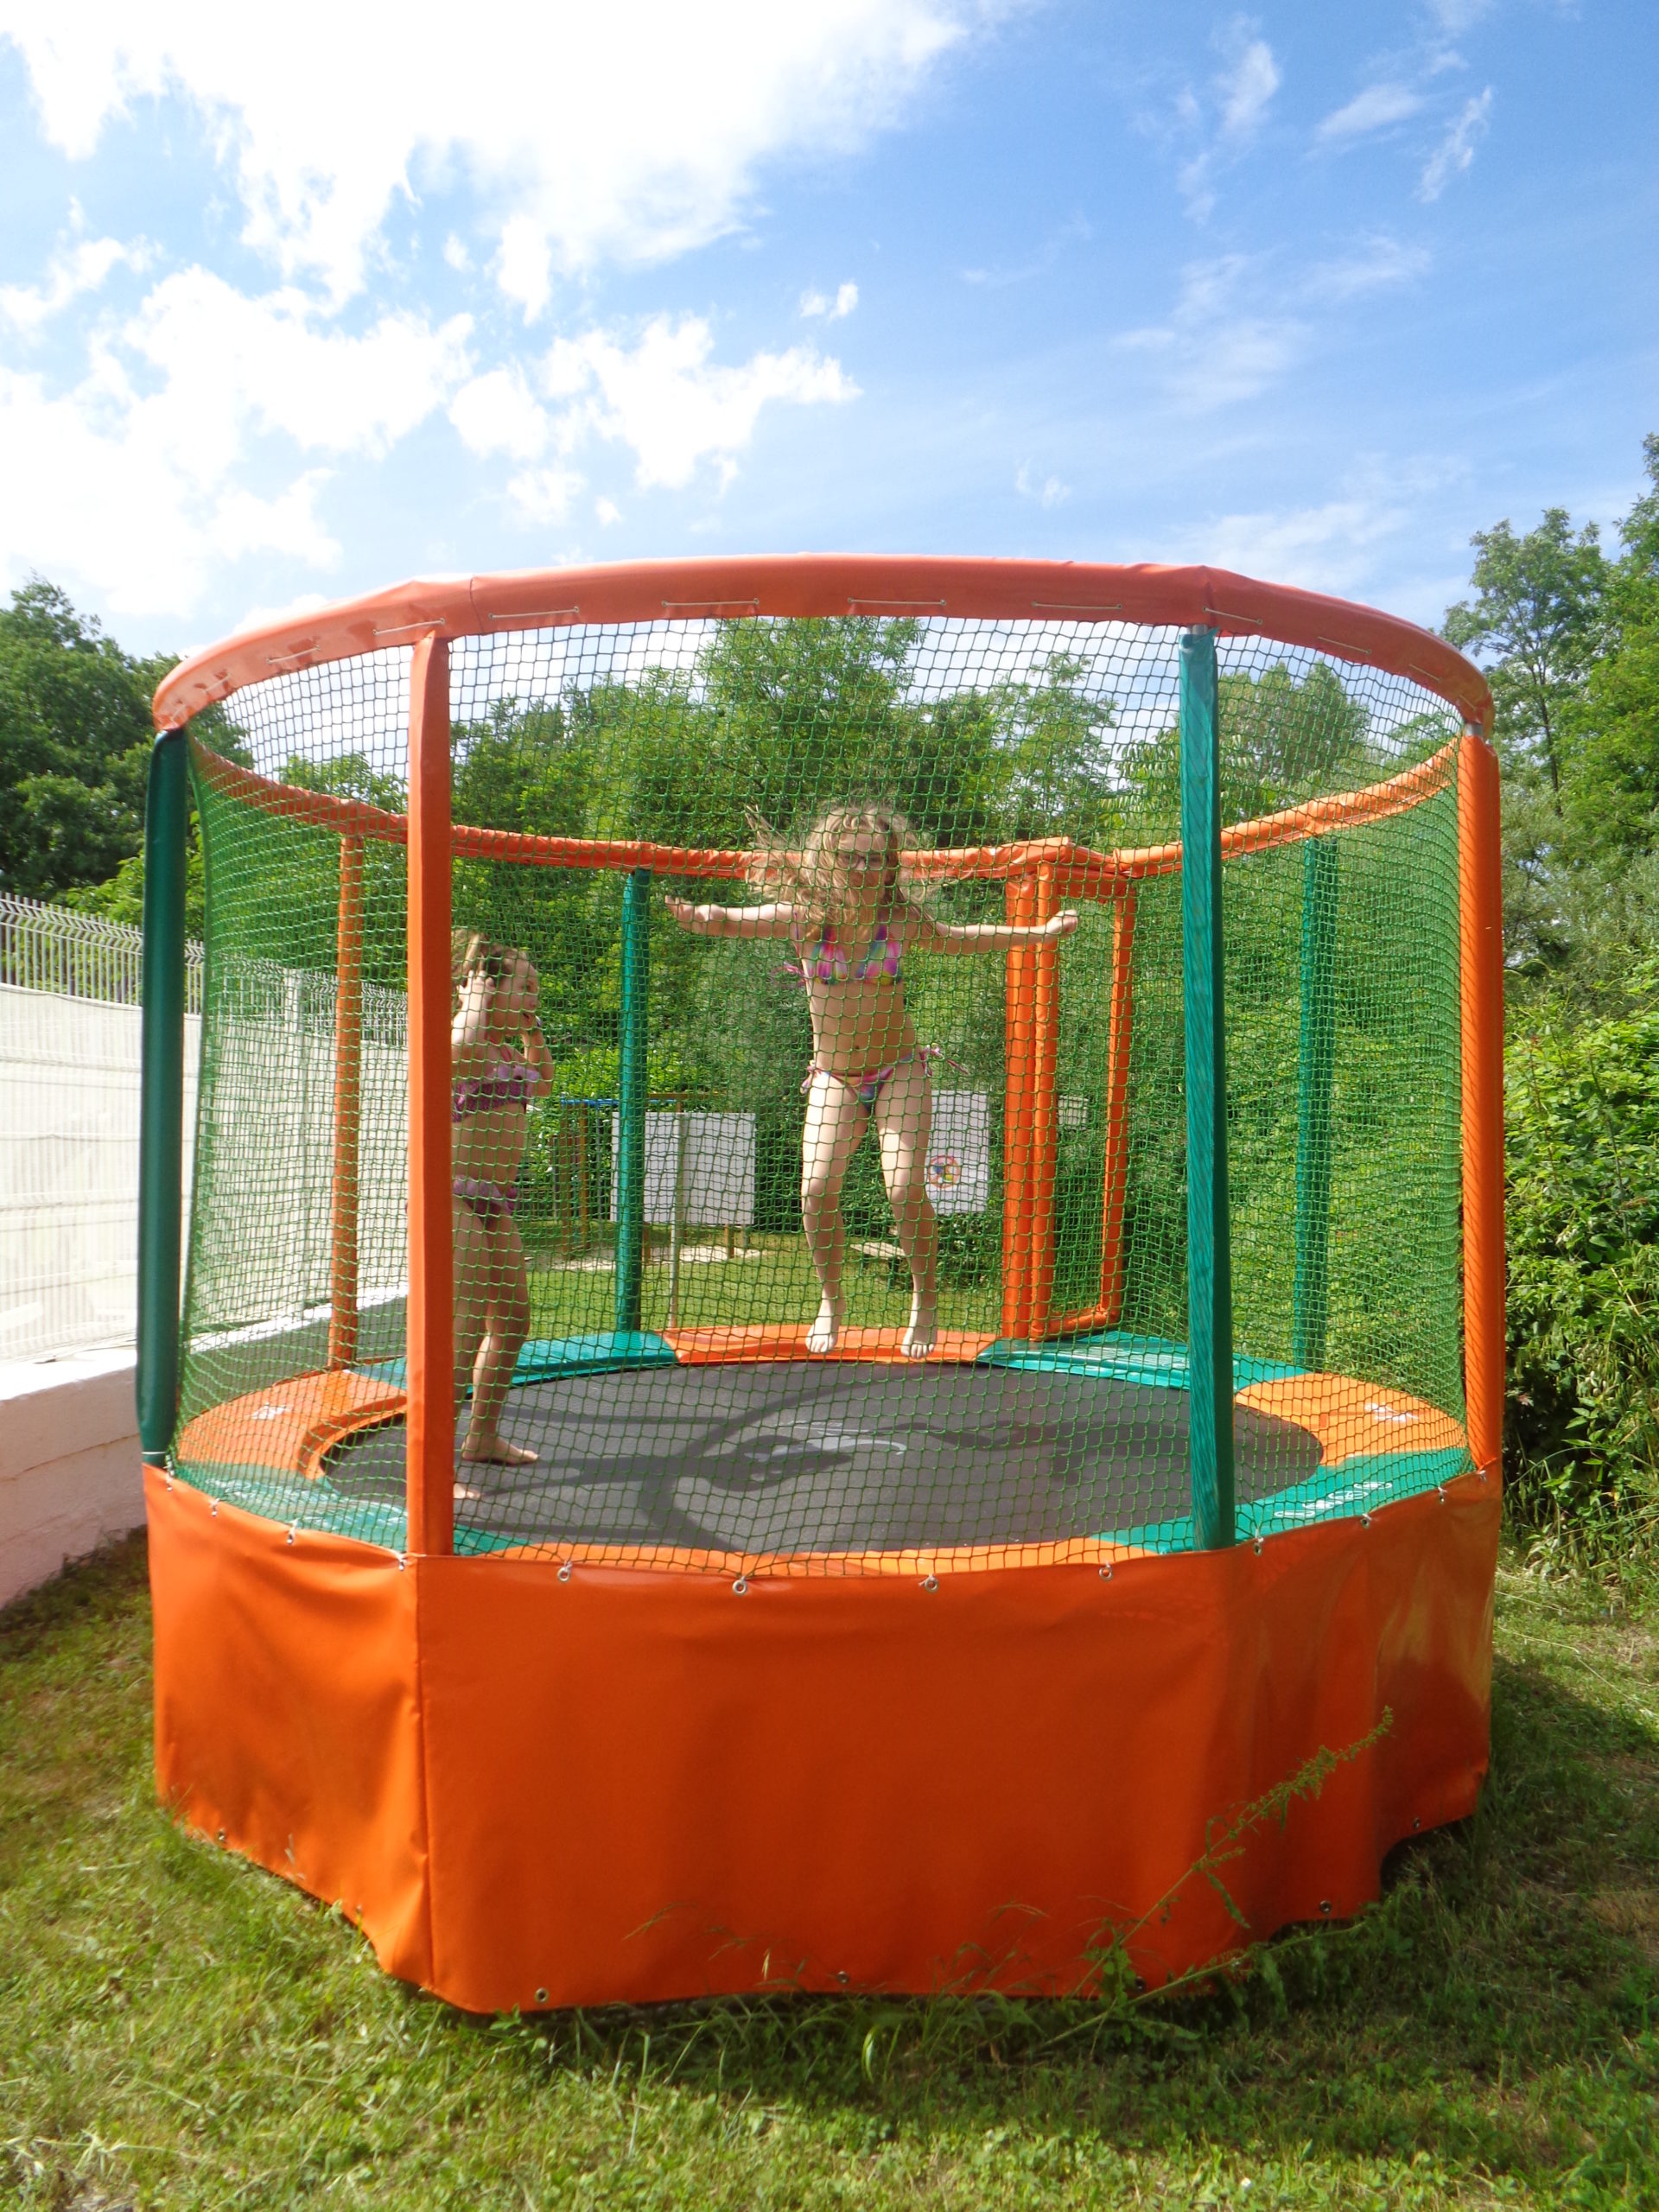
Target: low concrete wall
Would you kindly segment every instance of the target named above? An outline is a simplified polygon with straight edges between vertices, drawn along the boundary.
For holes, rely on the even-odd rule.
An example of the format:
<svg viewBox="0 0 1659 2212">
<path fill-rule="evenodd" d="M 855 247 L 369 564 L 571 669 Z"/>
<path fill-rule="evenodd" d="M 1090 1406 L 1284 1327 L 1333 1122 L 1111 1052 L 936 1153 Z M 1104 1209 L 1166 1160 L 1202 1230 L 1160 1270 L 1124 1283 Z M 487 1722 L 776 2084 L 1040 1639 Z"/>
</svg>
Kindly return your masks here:
<svg viewBox="0 0 1659 2212">
<path fill-rule="evenodd" d="M 129 1350 L 82 1353 L 53 1361 L 0 1363 L 0 1605 L 58 1572 L 64 1562 L 94 1549 L 100 1541 L 141 1526 L 145 1516 L 134 1395 L 134 1353 Z"/>
</svg>

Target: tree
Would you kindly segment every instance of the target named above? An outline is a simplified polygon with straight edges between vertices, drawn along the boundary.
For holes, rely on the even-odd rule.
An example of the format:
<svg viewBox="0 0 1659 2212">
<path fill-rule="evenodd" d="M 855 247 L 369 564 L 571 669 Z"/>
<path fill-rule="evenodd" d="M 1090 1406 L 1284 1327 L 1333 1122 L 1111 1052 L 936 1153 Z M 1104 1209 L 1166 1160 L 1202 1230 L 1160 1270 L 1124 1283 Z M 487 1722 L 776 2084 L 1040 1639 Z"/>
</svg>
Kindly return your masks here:
<svg viewBox="0 0 1659 2212">
<path fill-rule="evenodd" d="M 1565 729 L 1603 640 L 1608 567 L 1593 524 L 1574 536 L 1565 508 L 1549 508 L 1538 528 L 1517 539 L 1508 520 L 1473 536 L 1475 599 L 1448 608 L 1442 629 L 1449 642 L 1485 658 L 1495 700 L 1498 748 L 1508 754 L 1512 771 L 1541 763 L 1557 811 L 1561 810 Z"/>
<path fill-rule="evenodd" d="M 109 880 L 141 843 L 148 757 L 153 736 L 149 700 L 168 662 L 134 660 L 103 635 L 96 621 L 79 616 L 65 593 L 38 577 L 14 593 L 10 608 L 0 612 L 0 889 L 42 899 Z"/>
<path fill-rule="evenodd" d="M 1620 528 L 1626 553 L 1611 572 L 1606 592 L 1607 649 L 1590 669 L 1573 718 L 1579 760 L 1568 808 L 1576 852 L 1624 862 L 1659 845 L 1659 434 L 1644 440 L 1645 464 L 1652 489 L 1637 501 Z"/>
</svg>

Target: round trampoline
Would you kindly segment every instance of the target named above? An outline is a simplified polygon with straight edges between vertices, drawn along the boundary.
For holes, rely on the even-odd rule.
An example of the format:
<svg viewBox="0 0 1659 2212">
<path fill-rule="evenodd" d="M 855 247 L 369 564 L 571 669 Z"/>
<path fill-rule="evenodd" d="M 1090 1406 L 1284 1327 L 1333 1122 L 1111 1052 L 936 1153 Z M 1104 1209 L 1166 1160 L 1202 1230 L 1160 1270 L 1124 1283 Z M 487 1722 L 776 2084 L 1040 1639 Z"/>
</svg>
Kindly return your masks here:
<svg viewBox="0 0 1659 2212">
<path fill-rule="evenodd" d="M 353 1914 L 390 1969 L 478 2010 L 799 1988 L 1087 1990 L 1114 1948 L 1154 1980 L 1300 1918 L 1358 1910 L 1397 1838 L 1470 1810 L 1485 1764 L 1503 1375 L 1501 948 L 1490 695 L 1444 642 L 1375 612 L 1214 571 L 817 557 L 678 563 L 410 586 L 199 654 L 162 684 L 149 813 L 139 1396 L 156 1605 L 158 1783 L 188 1821 Z M 182 1128 L 183 856 L 193 798 L 207 870 L 206 976 L 197 1124 Z M 1259 1808 L 1314 1762 L 1324 1779 L 1269 1822 Z M 1195 1869 L 1218 1833 L 1231 1838 L 1225 1899 Z"/>
</svg>

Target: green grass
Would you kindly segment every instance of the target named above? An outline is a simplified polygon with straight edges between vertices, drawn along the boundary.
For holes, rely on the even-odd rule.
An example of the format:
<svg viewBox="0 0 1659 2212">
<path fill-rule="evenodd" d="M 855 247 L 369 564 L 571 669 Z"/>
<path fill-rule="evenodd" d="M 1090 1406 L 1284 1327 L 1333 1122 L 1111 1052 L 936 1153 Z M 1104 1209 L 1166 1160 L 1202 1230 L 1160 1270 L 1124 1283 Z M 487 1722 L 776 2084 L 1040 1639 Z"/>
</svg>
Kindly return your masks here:
<svg viewBox="0 0 1659 2212">
<path fill-rule="evenodd" d="M 1173 2004 L 1046 2006 L 802 1999 L 525 2022 L 473 2020 L 385 1979 L 349 1926 L 274 1879 L 175 1831 L 151 1797 L 148 1608 L 141 1543 L 113 1549 L 0 1616 L 0 2202 L 58 2207 L 710 2205 L 818 2206 L 1659 2204 L 1659 1633 L 1583 1587 L 1548 1588 L 1507 1565 L 1499 1585 L 1493 1777 L 1476 1819 L 1396 1854 L 1383 1904 L 1353 1927 L 1291 1933 L 1234 1982 Z"/>
</svg>

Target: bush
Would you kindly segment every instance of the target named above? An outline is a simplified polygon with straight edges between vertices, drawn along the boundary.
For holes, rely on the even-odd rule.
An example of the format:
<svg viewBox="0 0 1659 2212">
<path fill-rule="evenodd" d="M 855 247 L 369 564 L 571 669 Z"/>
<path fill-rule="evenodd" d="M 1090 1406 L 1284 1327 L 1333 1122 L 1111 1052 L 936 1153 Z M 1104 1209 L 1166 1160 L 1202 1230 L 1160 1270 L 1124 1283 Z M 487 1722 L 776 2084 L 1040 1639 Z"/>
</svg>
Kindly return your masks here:
<svg viewBox="0 0 1659 2212">
<path fill-rule="evenodd" d="M 1592 1561 L 1610 1561 L 1659 1543 L 1659 961 L 1635 974 L 1634 1010 L 1570 1025 L 1548 1018 L 1510 1046 L 1508 1055 L 1509 1444 L 1512 1510 L 1522 1528 Z"/>
</svg>

